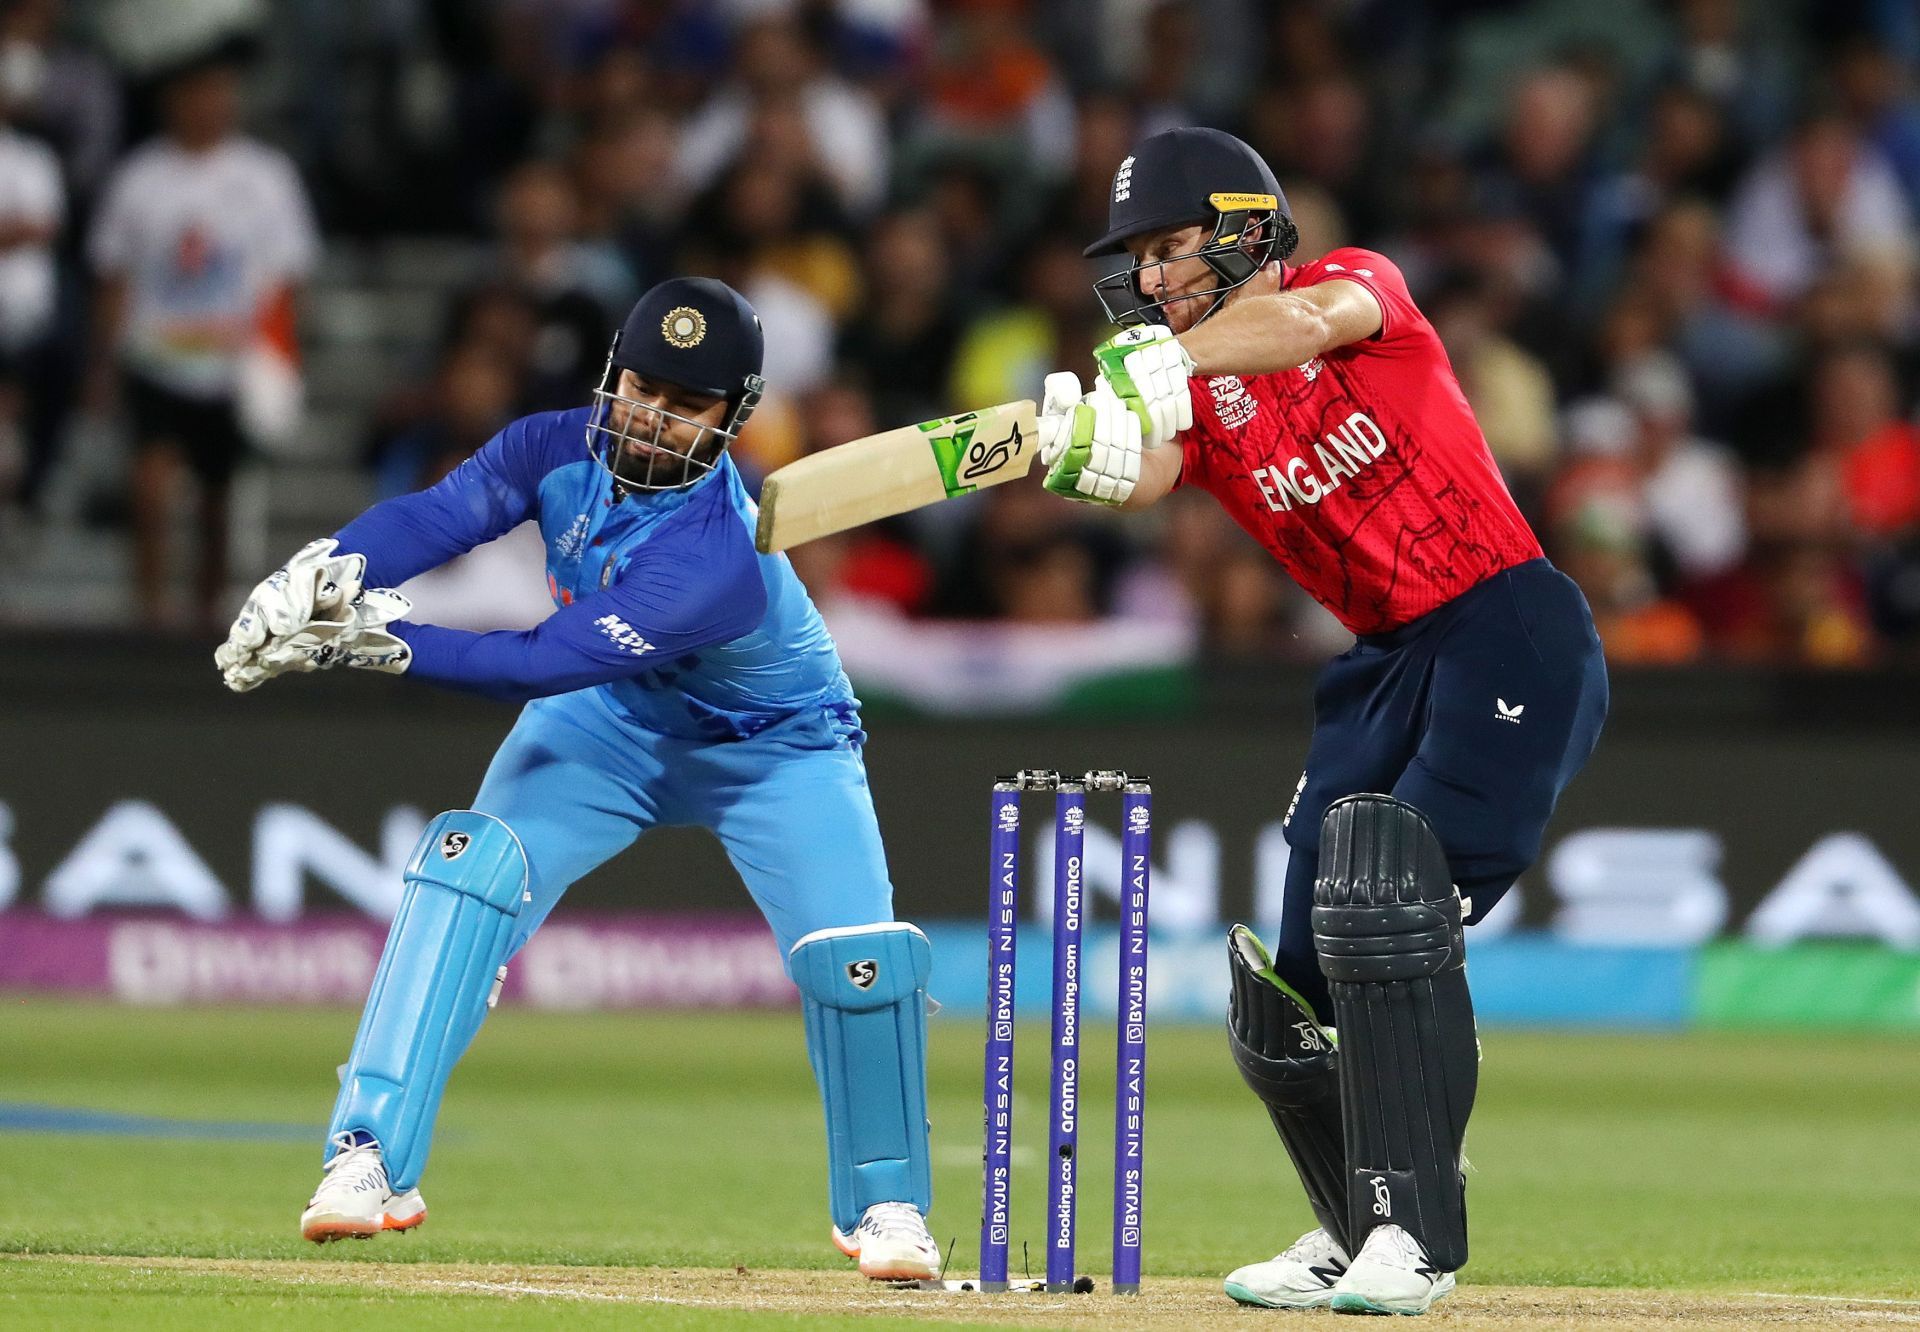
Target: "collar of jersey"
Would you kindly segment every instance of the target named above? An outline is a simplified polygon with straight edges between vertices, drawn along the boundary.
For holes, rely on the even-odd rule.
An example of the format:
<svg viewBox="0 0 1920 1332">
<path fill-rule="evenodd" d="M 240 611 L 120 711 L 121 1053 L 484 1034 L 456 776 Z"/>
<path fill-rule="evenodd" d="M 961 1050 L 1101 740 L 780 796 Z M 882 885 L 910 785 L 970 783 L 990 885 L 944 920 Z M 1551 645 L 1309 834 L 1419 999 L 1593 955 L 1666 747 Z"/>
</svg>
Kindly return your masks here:
<svg viewBox="0 0 1920 1332">
<path fill-rule="evenodd" d="M 702 496 L 724 476 L 732 474 L 734 469 L 730 458 L 723 453 L 710 471 L 689 485 L 672 490 L 650 491 L 640 490 L 628 491 L 624 500 L 610 506 L 613 515 L 628 513 L 644 516 L 649 522 L 658 520 L 692 502 L 697 497 Z M 611 500 L 616 481 L 603 470 L 603 498 Z M 729 485 L 721 484 L 721 492 L 731 489 Z"/>
</svg>

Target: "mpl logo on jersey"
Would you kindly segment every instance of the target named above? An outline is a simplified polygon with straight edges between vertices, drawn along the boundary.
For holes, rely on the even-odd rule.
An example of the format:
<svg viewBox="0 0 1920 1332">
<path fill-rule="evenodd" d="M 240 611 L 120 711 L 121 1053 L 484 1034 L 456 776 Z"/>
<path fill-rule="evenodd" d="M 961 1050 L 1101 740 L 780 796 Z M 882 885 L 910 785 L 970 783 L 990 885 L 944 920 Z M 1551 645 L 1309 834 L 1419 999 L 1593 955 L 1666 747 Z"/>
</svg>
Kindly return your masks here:
<svg viewBox="0 0 1920 1332">
<path fill-rule="evenodd" d="M 651 651 L 654 646 L 629 624 L 612 613 L 597 618 L 594 623 L 601 633 L 617 646 L 637 657 Z"/>
<path fill-rule="evenodd" d="M 1313 454 L 1319 465 L 1318 470 L 1305 455 L 1289 459 L 1283 467 L 1271 466 L 1252 469 L 1250 476 L 1271 512 L 1289 511 L 1297 504 L 1317 504 L 1338 488 L 1345 479 L 1359 474 L 1386 453 L 1388 445 L 1381 429 L 1363 412 L 1355 411 L 1333 432 L 1313 444 Z"/>
</svg>

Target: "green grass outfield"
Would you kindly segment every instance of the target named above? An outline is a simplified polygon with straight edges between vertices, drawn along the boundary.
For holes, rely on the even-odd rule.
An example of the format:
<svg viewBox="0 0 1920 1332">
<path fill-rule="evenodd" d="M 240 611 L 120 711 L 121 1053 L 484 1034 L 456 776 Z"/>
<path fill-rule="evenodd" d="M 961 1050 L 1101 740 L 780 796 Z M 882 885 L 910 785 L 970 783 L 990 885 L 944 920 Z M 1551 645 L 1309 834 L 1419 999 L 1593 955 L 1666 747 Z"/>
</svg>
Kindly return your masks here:
<svg viewBox="0 0 1920 1332">
<path fill-rule="evenodd" d="M 508 1010 L 495 1015 L 451 1085 L 425 1190 L 432 1217 L 418 1233 L 317 1250 L 296 1238 L 296 1218 L 318 1174 L 319 1137 L 355 1018 L 342 1011 L 124 1009 L 9 995 L 0 1006 L 0 1100 L 191 1120 L 314 1125 L 310 1143 L 0 1131 L 0 1254 L 37 1257 L 0 1259 L 0 1328 L 122 1326 L 136 1316 L 144 1329 L 338 1325 L 385 1312 L 412 1328 L 549 1325 L 558 1306 L 445 1281 L 406 1289 L 365 1282 L 398 1264 L 588 1265 L 614 1268 L 845 1269 L 826 1239 L 821 1129 L 797 1015 L 568 1015 Z M 1897 1321 L 1920 1320 L 1920 1159 L 1913 1125 L 1920 1100 L 1920 1041 L 1791 1035 L 1609 1036 L 1490 1031 L 1470 1145 L 1474 1258 L 1461 1287 L 1626 1287 L 1641 1291 L 1770 1292 L 1907 1302 Z M 1147 1276 L 1208 1278 L 1278 1250 L 1313 1223 L 1277 1142 L 1211 1028 L 1162 1027 L 1149 1038 Z M 934 1018 L 931 1068 L 938 1200 L 931 1223 L 961 1272 L 975 1269 L 979 1203 L 980 1041 L 974 1018 Z M 1105 1272 L 1109 1214 L 1111 1028 L 1087 1030 L 1080 1242 L 1085 1270 Z M 1044 1192 L 1044 1037 L 1023 1032 L 1016 1217 L 1038 1263 Z M 644 1320 L 665 1328 L 842 1326 L 846 1315 L 666 1306 Z M 43 1260 L 45 1254 L 327 1262 L 280 1283 L 205 1266 Z M 576 1298 L 561 1311 L 573 1326 L 635 1326 L 634 1309 Z M 876 1313 L 870 1294 L 847 1277 L 847 1310 Z"/>
</svg>

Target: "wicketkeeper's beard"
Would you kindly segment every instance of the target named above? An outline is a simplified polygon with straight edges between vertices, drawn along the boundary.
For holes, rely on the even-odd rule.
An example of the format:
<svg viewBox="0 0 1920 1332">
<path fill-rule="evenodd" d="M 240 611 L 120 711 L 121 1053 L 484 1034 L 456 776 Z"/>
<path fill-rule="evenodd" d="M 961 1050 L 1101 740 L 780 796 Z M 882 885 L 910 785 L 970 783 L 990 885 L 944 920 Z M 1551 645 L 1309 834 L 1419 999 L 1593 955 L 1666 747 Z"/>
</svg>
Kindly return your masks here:
<svg viewBox="0 0 1920 1332">
<path fill-rule="evenodd" d="M 610 392 L 598 391 L 587 427 L 589 453 L 622 485 L 631 490 L 652 491 L 684 488 L 710 473 L 734 437 L 733 431 L 677 414 L 661 406 L 644 405 Z"/>
</svg>

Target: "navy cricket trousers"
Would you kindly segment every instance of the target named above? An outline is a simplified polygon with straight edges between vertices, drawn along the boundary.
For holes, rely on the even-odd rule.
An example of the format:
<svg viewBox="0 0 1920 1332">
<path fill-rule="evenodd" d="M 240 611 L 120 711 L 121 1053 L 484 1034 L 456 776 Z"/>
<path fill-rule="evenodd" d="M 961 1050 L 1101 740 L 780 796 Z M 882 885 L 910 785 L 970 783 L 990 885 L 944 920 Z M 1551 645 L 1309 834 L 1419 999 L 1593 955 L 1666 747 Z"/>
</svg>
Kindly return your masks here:
<svg viewBox="0 0 1920 1332">
<path fill-rule="evenodd" d="M 1575 584 L 1543 558 L 1498 573 L 1427 615 L 1386 634 L 1364 636 L 1323 670 L 1315 689 L 1315 725 L 1306 765 L 1285 824 L 1291 852 L 1275 967 L 1327 1019 L 1332 1011 L 1315 952 L 1310 920 L 1322 819 L 1331 802 L 1353 793 L 1388 793 L 1422 810 L 1440 836 L 1458 889 L 1470 902 L 1468 924 L 1482 920 L 1536 856 L 1559 795 L 1591 755 L 1608 709 L 1608 686 L 1602 651 L 1587 603 Z"/>
</svg>

